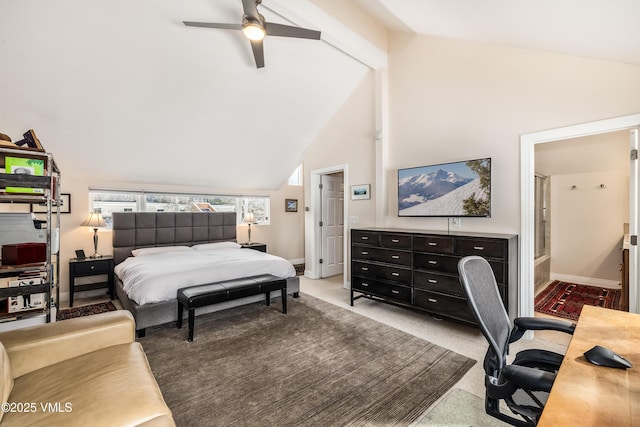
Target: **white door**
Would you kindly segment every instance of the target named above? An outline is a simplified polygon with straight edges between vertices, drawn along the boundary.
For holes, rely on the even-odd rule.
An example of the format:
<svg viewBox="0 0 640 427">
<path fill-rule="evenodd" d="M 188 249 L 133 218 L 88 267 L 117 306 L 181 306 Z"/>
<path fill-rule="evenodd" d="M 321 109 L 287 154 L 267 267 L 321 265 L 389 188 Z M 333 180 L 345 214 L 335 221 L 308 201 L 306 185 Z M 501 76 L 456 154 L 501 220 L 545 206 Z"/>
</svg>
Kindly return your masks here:
<svg viewBox="0 0 640 427">
<path fill-rule="evenodd" d="M 629 219 L 629 234 L 631 237 L 631 243 L 629 246 L 629 312 L 638 313 L 640 308 L 640 304 L 638 288 L 638 248 L 637 244 L 638 228 L 638 180 L 639 176 L 638 157 L 638 147 L 639 141 L 638 132 L 638 128 L 630 130 L 631 165 L 630 172 L 630 197 L 629 202 L 630 206 Z"/>
<path fill-rule="evenodd" d="M 322 248 L 321 255 L 321 276 L 322 278 L 343 274 L 344 254 L 344 188 L 343 177 L 340 175 L 321 175 L 320 185 L 322 213 L 320 224 Z"/>
</svg>

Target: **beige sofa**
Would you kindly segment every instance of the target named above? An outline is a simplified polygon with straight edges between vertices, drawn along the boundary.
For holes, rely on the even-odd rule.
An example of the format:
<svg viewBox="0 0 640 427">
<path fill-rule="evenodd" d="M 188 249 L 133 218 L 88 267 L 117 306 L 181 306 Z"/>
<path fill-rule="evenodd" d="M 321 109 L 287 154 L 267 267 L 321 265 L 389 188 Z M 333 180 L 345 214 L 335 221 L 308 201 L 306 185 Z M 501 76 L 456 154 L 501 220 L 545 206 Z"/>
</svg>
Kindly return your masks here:
<svg viewBox="0 0 640 427">
<path fill-rule="evenodd" d="M 141 345 L 134 339 L 135 327 L 133 317 L 128 311 L 120 310 L 106 313 L 0 333 L 0 394 L 2 401 L 0 416 L 0 426 L 175 426 L 171 412 L 165 402 L 149 366 Z"/>
</svg>

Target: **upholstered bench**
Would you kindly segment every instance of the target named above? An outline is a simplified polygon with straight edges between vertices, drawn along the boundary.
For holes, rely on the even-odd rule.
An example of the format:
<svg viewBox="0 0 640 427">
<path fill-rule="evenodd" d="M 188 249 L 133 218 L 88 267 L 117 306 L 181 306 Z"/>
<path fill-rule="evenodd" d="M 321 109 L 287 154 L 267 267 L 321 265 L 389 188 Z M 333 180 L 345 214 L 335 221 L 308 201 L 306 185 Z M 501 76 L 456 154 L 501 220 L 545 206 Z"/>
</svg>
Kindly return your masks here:
<svg viewBox="0 0 640 427">
<path fill-rule="evenodd" d="M 249 296 L 264 293 L 266 297 L 266 305 L 270 306 L 270 293 L 277 290 L 281 290 L 282 306 L 282 313 L 286 314 L 287 310 L 286 299 L 286 279 L 276 277 L 276 276 L 266 274 L 264 275 L 254 276 L 195 286 L 179 289 L 177 294 L 178 306 L 178 311 L 177 328 L 182 328 L 183 310 L 188 309 L 188 340 L 193 342 L 195 317 L 195 309 L 206 306 Z"/>
</svg>

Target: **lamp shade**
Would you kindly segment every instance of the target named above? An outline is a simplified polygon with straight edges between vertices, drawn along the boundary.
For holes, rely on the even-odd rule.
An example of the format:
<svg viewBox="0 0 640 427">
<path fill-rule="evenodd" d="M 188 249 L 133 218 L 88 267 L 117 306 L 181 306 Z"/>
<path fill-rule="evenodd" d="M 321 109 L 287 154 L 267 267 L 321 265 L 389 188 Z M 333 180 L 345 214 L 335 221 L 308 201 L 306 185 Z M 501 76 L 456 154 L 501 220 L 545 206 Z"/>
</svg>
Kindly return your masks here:
<svg viewBox="0 0 640 427">
<path fill-rule="evenodd" d="M 93 212 L 89 214 L 89 215 L 81 224 L 81 226 L 86 226 L 94 228 L 101 228 L 106 226 L 106 223 L 103 218 L 100 212 Z"/>
<path fill-rule="evenodd" d="M 255 223 L 255 216 L 253 212 L 246 212 L 244 216 L 243 222 L 251 224 L 251 223 Z"/>
<path fill-rule="evenodd" d="M 98 250 L 98 234 L 97 232 L 98 228 L 104 227 L 107 225 L 102 216 L 100 212 L 92 212 L 81 224 L 81 226 L 85 226 L 90 227 L 94 229 L 93 241 L 94 245 L 94 253 L 91 257 L 99 257 Z"/>
</svg>

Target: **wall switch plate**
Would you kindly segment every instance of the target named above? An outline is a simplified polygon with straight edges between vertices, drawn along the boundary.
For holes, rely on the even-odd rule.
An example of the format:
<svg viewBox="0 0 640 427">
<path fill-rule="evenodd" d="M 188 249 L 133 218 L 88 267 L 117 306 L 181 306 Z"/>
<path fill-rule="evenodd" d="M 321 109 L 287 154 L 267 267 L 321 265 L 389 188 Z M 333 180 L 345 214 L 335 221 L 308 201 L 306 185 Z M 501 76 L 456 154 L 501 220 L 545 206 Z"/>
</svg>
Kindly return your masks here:
<svg viewBox="0 0 640 427">
<path fill-rule="evenodd" d="M 356 216 L 351 216 L 350 219 L 350 223 L 354 225 L 357 224 L 358 224 L 358 217 Z"/>
<path fill-rule="evenodd" d="M 455 218 L 450 218 L 451 224 L 451 228 L 456 229 L 460 229 L 461 223 L 461 218 L 457 217 L 453 217 Z"/>
</svg>

